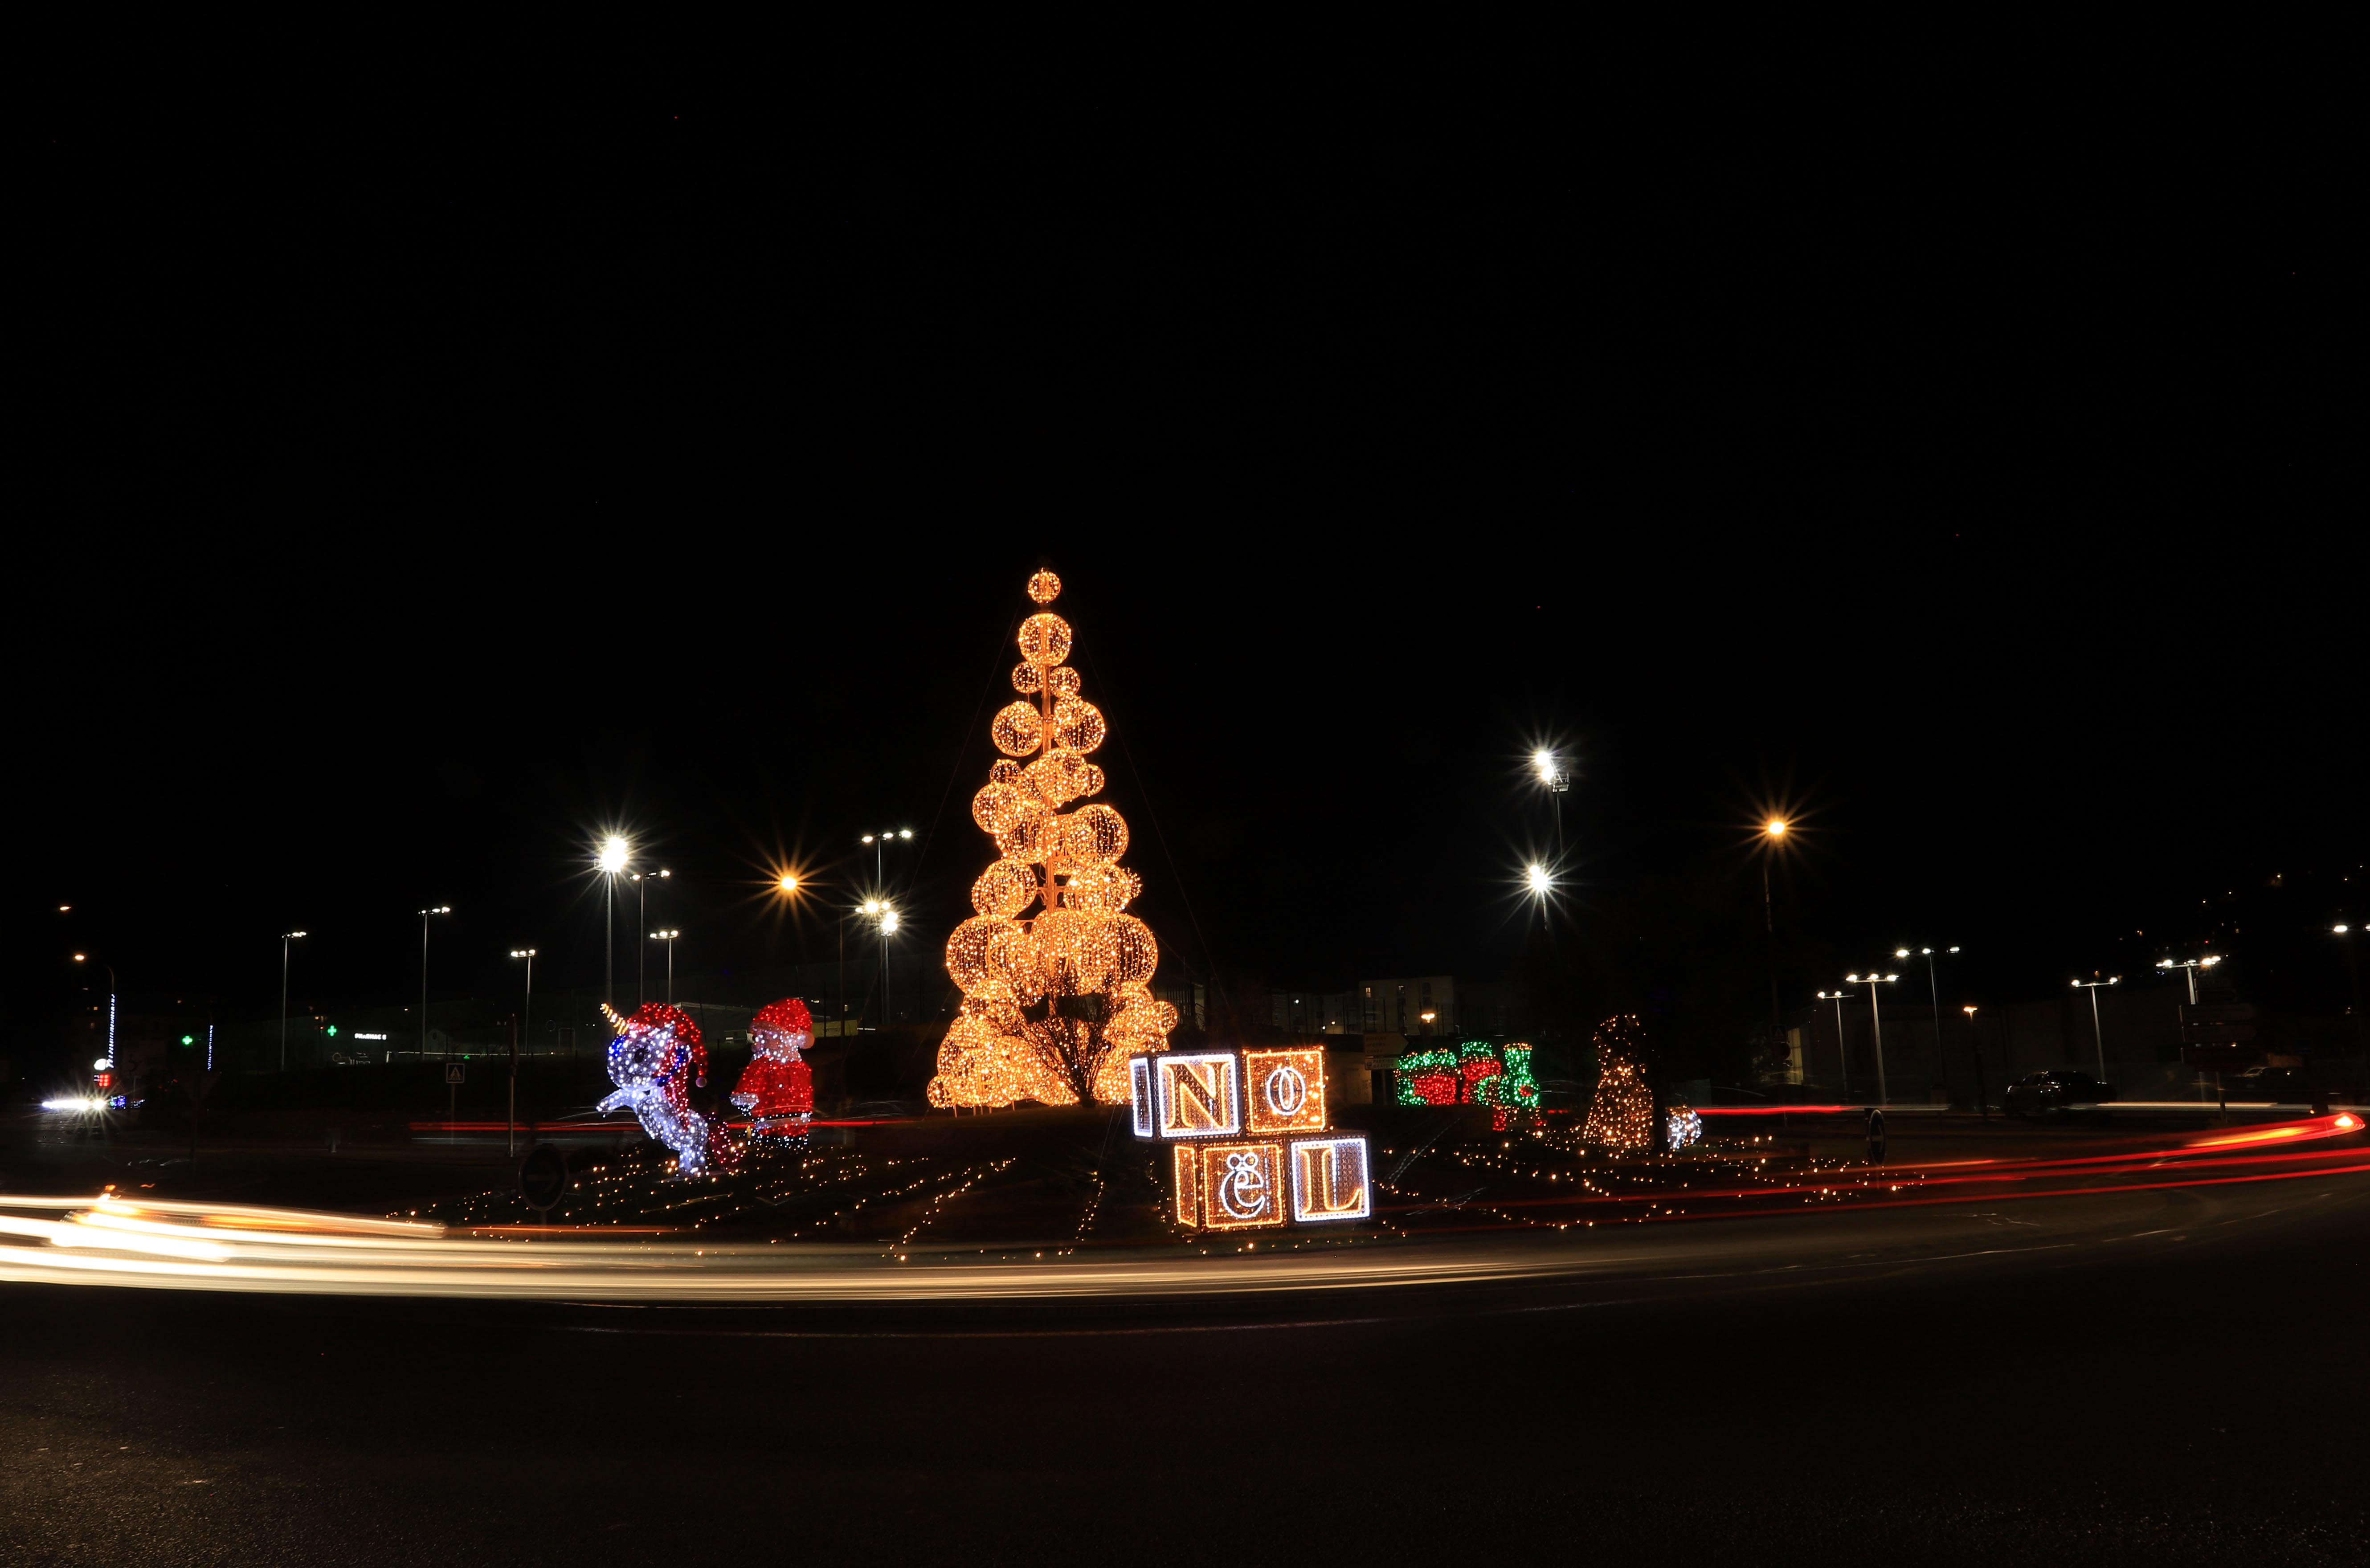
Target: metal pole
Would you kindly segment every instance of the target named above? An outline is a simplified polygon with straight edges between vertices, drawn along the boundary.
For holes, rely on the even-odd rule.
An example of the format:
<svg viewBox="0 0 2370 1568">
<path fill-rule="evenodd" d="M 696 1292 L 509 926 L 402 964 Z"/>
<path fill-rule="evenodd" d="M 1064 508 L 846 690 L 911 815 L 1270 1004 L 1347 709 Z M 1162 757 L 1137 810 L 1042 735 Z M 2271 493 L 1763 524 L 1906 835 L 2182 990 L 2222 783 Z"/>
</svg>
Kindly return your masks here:
<svg viewBox="0 0 2370 1568">
<path fill-rule="evenodd" d="M 1879 1088 L 1878 1102 L 1880 1106 L 1890 1101 L 1881 1047 L 1881 1017 L 1876 986 L 1871 984 L 1870 993 Z"/>
<path fill-rule="evenodd" d="M 1944 1050 L 1942 1033 L 1939 1024 L 1939 985 L 1936 970 L 1939 956 L 1930 951 L 1927 953 L 1929 968 L 1929 998 L 1933 1012 L 1934 1032 L 1936 1048 L 1935 1067 L 1937 1081 L 1947 1090 L 1947 1077 L 1944 1066 Z"/>
<path fill-rule="evenodd" d="M 1774 908 L 1771 899 L 1769 870 L 1769 850 L 1764 847 L 1762 876 L 1765 902 L 1766 950 L 1772 1011 L 1771 1015 L 1772 1030 L 1770 1047 L 1774 1055 L 1781 1043 L 1783 1026 L 1778 990 L 1775 975 L 1774 930 Z"/>
<path fill-rule="evenodd" d="M 280 1033 L 280 1069 L 284 1072 L 287 1067 L 286 1035 L 288 987 L 291 939 L 283 934 L 283 974 L 281 1001 Z"/>
<path fill-rule="evenodd" d="M 2099 1078 L 2102 1084 L 2106 1082 L 2106 1067 L 2103 1051 L 2103 1035 L 2099 1006 L 2096 993 L 2099 986 L 2093 986 L 2088 987 L 2092 1004 L 2094 1016 L 2094 1034 L 2100 1068 Z"/>
<path fill-rule="evenodd" d="M 1847 1098 L 1849 1094 L 1848 1059 L 1844 1032 L 1844 1019 L 1841 1003 L 1844 998 L 1843 994 L 1835 993 L 1834 998 L 1837 1028 L 1839 1061 L 1842 1079 L 1842 1091 Z"/>
<path fill-rule="evenodd" d="M 511 1039 L 508 1103 L 506 1113 L 506 1155 L 515 1159 L 516 1097 L 519 1043 L 519 1030 L 515 1020 Z"/>
<path fill-rule="evenodd" d="M 638 1010 L 644 1001 L 645 944 L 637 944 L 637 987 L 636 999 Z M 637 880 L 639 890 L 639 918 L 642 928 L 647 929 L 647 895 L 650 876 L 646 873 Z"/>
<path fill-rule="evenodd" d="M 885 843 L 887 836 L 883 834 L 876 836 L 876 885 L 880 890 L 883 912 L 875 918 L 879 955 L 879 964 L 883 990 L 883 1028 L 894 1021 L 892 1010 L 887 953 L 885 916 L 887 901 L 887 890 L 885 884 Z"/>
<path fill-rule="evenodd" d="M 430 916 L 427 910 L 422 910 L 421 985 L 421 1032 L 420 1049 L 424 1059 L 428 1045 L 428 968 Z"/>
<path fill-rule="evenodd" d="M 838 1032 L 844 1039 L 846 1030 L 845 938 L 845 913 L 839 917 L 837 929 L 837 990 Z"/>
<path fill-rule="evenodd" d="M 605 918 L 604 964 L 604 1000 L 614 1003 L 614 907 L 615 872 L 606 874 L 606 892 L 604 900 Z"/>
<path fill-rule="evenodd" d="M 675 946 L 674 940 L 671 937 L 666 942 L 667 955 L 667 1002 L 671 1007 L 673 1001 L 673 986 L 674 965 L 673 962 Z"/>
</svg>

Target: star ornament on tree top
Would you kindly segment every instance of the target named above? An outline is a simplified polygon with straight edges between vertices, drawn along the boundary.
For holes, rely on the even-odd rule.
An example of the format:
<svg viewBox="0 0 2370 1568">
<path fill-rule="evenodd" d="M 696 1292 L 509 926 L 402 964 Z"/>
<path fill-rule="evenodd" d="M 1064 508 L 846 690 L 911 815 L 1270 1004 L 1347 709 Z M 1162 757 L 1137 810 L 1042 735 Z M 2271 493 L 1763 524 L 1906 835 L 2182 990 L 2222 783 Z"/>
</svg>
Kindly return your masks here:
<svg viewBox="0 0 2370 1568">
<path fill-rule="evenodd" d="M 972 885 L 973 917 L 954 928 L 946 946 L 947 967 L 964 1000 L 941 1045 L 928 1097 L 935 1106 L 1002 1107 L 1025 1100 L 1053 1105 L 1129 1101 L 1128 1055 L 1164 1049 L 1178 1011 L 1149 990 L 1159 951 L 1150 929 L 1125 908 L 1143 890 L 1138 875 L 1119 862 L 1129 843 L 1125 819 L 1110 804 L 1087 802 L 1104 788 L 1104 771 L 1088 759 L 1108 735 L 1103 714 L 1082 696 L 1078 672 L 1065 663 L 1073 641 L 1069 624 L 1044 609 L 1021 623 L 1013 686 L 1022 697 L 995 713 L 990 733 L 1001 756 L 972 802 L 972 819 L 994 841 L 997 856 Z M 1041 570 L 1027 584 L 1039 605 L 1050 605 L 1062 590 L 1058 576 Z"/>
</svg>

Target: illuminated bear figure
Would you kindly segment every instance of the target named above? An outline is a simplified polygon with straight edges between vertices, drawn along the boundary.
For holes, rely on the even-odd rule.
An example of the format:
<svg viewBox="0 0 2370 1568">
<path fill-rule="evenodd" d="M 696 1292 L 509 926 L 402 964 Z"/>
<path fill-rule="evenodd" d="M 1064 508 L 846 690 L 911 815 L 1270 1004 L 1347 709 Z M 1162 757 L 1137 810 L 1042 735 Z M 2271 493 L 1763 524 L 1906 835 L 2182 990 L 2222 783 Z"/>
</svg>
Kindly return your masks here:
<svg viewBox="0 0 2370 1568">
<path fill-rule="evenodd" d="M 678 1171 L 694 1175 L 707 1170 L 712 1159 L 730 1164 L 734 1151 L 690 1104 L 689 1089 L 705 1083 L 706 1055 L 697 1026 L 688 1015 L 668 1004 L 644 1004 L 631 1017 L 617 1019 L 618 1030 L 608 1049 L 608 1068 L 617 1090 L 599 1103 L 601 1112 L 632 1109 L 648 1136 L 675 1150 Z"/>
<path fill-rule="evenodd" d="M 802 1147 L 806 1142 L 813 1109 L 811 1069 L 800 1055 L 812 1042 L 812 1021 L 805 1002 L 794 997 L 771 1002 L 754 1015 L 750 1033 L 753 1055 L 731 1095 L 733 1103 L 752 1116 L 752 1133 L 759 1147 Z"/>
</svg>

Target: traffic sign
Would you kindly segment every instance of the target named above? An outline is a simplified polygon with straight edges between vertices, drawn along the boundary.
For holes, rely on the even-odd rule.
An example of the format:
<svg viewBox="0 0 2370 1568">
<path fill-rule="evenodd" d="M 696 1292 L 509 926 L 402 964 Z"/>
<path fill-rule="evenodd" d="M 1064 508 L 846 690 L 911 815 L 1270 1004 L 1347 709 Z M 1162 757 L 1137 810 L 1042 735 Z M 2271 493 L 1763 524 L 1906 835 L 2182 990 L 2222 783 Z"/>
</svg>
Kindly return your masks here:
<svg viewBox="0 0 2370 1568">
<path fill-rule="evenodd" d="M 444 1080 L 449 1085 L 460 1085 L 466 1082 L 466 1063 L 460 1060 L 445 1063 Z"/>
<path fill-rule="evenodd" d="M 2207 1022 L 2237 1023 L 2253 1020 L 2257 1015 L 2255 1006 L 2245 1003 L 2226 1003 L 2222 1004 L 2183 1004 L 2179 1010 L 2184 1025 Z"/>
<path fill-rule="evenodd" d="M 2261 1048 L 2237 1044 L 2192 1044 L 2182 1047 L 2182 1061 L 2185 1066 L 2204 1070 L 2224 1071 L 2235 1070 L 2261 1064 L 2265 1054 Z"/>
<path fill-rule="evenodd" d="M 2241 1022 L 2209 1022 L 2185 1023 L 2181 1031 L 2184 1041 L 2192 1044 L 2235 1043 L 2255 1038 L 2254 1025 Z"/>
<path fill-rule="evenodd" d="M 572 1182 L 572 1174 L 565 1154 L 551 1144 L 537 1144 L 522 1161 L 519 1173 L 520 1193 L 530 1206 L 541 1211 L 547 1210 L 556 1205 Z"/>
</svg>

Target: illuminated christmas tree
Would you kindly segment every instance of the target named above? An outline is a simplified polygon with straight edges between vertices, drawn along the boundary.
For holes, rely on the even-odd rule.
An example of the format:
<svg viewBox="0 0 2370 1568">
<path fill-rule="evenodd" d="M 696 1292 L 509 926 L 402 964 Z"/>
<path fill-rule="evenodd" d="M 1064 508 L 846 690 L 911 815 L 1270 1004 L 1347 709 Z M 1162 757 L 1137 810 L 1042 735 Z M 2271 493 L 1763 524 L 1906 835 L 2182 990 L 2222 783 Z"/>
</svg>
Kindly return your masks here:
<svg viewBox="0 0 2370 1568">
<path fill-rule="evenodd" d="M 1069 624 L 1047 609 L 1021 623 L 1013 686 L 1023 697 L 995 715 L 990 736 L 1002 754 L 972 801 L 972 819 L 994 840 L 998 857 L 972 884 L 973 917 L 956 928 L 946 945 L 947 968 L 965 998 L 942 1043 L 927 1098 L 937 1106 L 1001 1107 L 1024 1100 L 1056 1105 L 1128 1101 L 1127 1055 L 1165 1049 L 1178 1012 L 1150 992 L 1158 950 L 1149 928 L 1123 911 L 1143 887 L 1137 875 L 1119 863 L 1129 839 L 1125 820 L 1108 803 L 1080 804 L 1103 790 L 1104 772 L 1088 759 L 1107 736 L 1104 718 L 1082 695 L 1078 673 L 1064 663 L 1073 640 Z M 1041 570 L 1028 582 L 1030 597 L 1049 605 L 1062 587 L 1054 573 Z"/>
<path fill-rule="evenodd" d="M 1617 1015 L 1602 1022 L 1593 1039 L 1601 1074 L 1581 1136 L 1585 1141 L 1617 1147 L 1645 1147 L 1652 1141 L 1654 1095 L 1646 1078 L 1647 1060 L 1639 1020 L 1633 1015 Z"/>
</svg>

